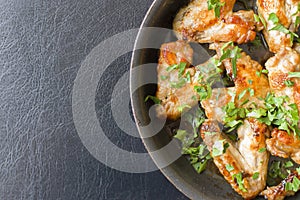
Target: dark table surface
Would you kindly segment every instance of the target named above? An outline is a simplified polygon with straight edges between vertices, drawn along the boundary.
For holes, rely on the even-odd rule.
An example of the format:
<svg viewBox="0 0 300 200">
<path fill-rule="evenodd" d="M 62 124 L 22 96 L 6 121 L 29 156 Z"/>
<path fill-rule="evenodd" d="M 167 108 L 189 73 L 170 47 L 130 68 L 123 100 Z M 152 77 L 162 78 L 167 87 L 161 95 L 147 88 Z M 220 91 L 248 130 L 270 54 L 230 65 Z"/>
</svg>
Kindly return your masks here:
<svg viewBox="0 0 300 200">
<path fill-rule="evenodd" d="M 146 12 L 153 0 L 90 0 L 86 1 L 58 0 L 1 0 L 0 5 L 0 32 L 1 36 L 0 51 L 1 62 L 0 75 L 0 137 L 0 199 L 114 199 L 118 200 L 147 199 L 187 199 L 158 171 L 143 173 L 126 173 L 108 167 L 93 156 L 82 143 L 75 128 L 72 112 L 72 92 L 74 81 L 82 63 L 93 48 L 106 39 L 120 32 L 139 27 Z M 96 99 L 96 109 L 99 122 L 107 136 L 115 144 L 128 151 L 146 152 L 140 140 L 126 134 L 116 125 L 112 116 L 110 101 L 114 86 L 123 74 L 129 70 L 131 53 L 126 53 L 115 60 L 107 69 L 98 84 Z"/>
</svg>

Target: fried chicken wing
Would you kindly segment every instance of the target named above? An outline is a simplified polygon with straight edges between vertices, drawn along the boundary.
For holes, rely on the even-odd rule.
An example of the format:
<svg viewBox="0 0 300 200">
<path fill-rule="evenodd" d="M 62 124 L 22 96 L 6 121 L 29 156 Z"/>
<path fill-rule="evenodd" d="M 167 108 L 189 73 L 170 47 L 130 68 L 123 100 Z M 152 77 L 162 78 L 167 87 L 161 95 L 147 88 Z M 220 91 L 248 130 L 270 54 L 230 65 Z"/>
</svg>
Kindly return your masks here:
<svg viewBox="0 0 300 200">
<path fill-rule="evenodd" d="M 282 49 L 273 57 L 268 60 L 265 65 L 269 72 L 269 81 L 271 90 L 277 97 L 284 96 L 289 96 L 289 102 L 285 102 L 287 107 L 289 104 L 295 103 L 300 111 L 300 82 L 299 78 L 288 78 L 289 72 L 295 72 L 300 71 L 300 54 L 296 51 L 288 47 Z M 290 134 L 285 131 L 279 130 L 276 127 L 272 132 L 272 138 L 267 140 L 267 147 L 271 154 L 277 156 L 285 158 L 291 157 L 294 161 L 300 164 L 300 138 L 292 133 Z M 287 85 L 288 81 L 293 85 Z"/>
<path fill-rule="evenodd" d="M 295 195 L 295 192 L 291 190 L 285 190 L 285 184 L 294 182 L 293 181 L 294 177 L 296 177 L 299 179 L 300 179 L 300 175 L 296 172 L 292 172 L 294 173 L 289 174 L 289 176 L 282 181 L 279 185 L 271 187 L 267 187 L 267 189 L 262 192 L 261 191 L 261 195 L 265 197 L 266 199 L 271 200 L 282 200 L 287 196 L 291 196 Z"/>
<path fill-rule="evenodd" d="M 201 125 L 201 135 L 210 152 L 213 157 L 214 162 L 225 179 L 230 183 L 234 190 L 247 199 L 253 198 L 261 192 L 265 188 L 266 184 L 267 168 L 269 156 L 268 151 L 261 152 L 258 150 L 266 147 L 265 140 L 265 135 L 268 134 L 268 127 L 254 119 L 246 119 L 243 125 L 239 127 L 238 132 L 239 141 L 235 144 L 223 133 L 221 132 L 217 121 L 208 119 Z M 214 152 L 220 148 L 220 143 L 224 145 L 228 144 L 227 148 L 221 148 L 223 152 L 214 157 Z M 258 177 L 253 176 L 255 173 Z"/>
<path fill-rule="evenodd" d="M 269 72 L 268 77 L 269 75 L 269 80 L 271 91 L 275 93 L 276 96 L 288 96 L 290 99 L 290 103 L 296 103 L 298 107 L 298 110 L 300 110 L 300 82 L 299 78 L 288 78 L 289 72 L 300 72 L 300 54 L 296 51 L 287 47 L 280 50 L 275 56 L 270 58 L 265 64 L 266 68 Z M 293 84 L 293 86 L 289 86 L 286 81 L 291 81 Z"/>
<path fill-rule="evenodd" d="M 257 24 L 254 19 L 254 11 L 240 11 L 233 13 L 232 12 L 233 7 L 236 0 L 220 0 L 225 4 L 220 10 L 220 16 L 219 18 L 215 16 L 214 10 L 208 10 L 208 4 L 206 0 L 194 0 L 186 7 L 181 9 L 175 18 L 173 25 L 174 31 L 178 38 L 190 41 L 195 41 L 200 43 L 204 43 L 221 42 L 233 41 L 237 43 L 245 43 L 251 41 L 255 39 L 256 34 L 255 30 Z"/>
<path fill-rule="evenodd" d="M 178 83 L 180 80 L 179 73 L 179 69 L 175 69 L 170 71 L 166 70 L 171 66 L 175 64 L 186 63 L 183 75 L 189 73 L 192 77 L 195 73 L 195 68 L 189 68 L 193 55 L 193 50 L 190 45 L 182 41 L 175 41 L 177 42 L 166 43 L 161 46 L 160 52 L 159 63 L 157 68 L 158 78 L 158 86 L 156 94 L 157 98 L 161 100 L 161 107 L 158 108 L 157 113 L 158 117 L 167 117 L 171 119 L 175 119 L 179 117 L 181 113 L 179 107 L 185 104 L 191 106 L 197 105 L 197 101 L 192 98 L 193 95 L 196 95 L 193 89 L 194 85 L 191 83 L 183 83 L 182 87 L 172 87 L 171 83 Z"/>
<path fill-rule="evenodd" d="M 251 59 L 245 52 L 241 52 L 241 56 L 237 59 L 236 64 L 237 72 L 236 77 L 233 77 L 232 67 L 232 63 L 230 59 L 225 59 L 222 64 L 225 66 L 227 73 L 232 79 L 234 81 L 235 87 L 236 96 L 235 103 L 239 107 L 243 104 L 244 108 L 245 107 L 254 102 L 258 107 L 263 107 L 263 101 L 259 98 L 265 98 L 270 90 L 268 80 L 265 74 L 262 73 L 262 66 L 257 62 Z M 215 49 L 217 52 L 217 54 L 220 58 L 222 55 L 222 47 L 225 45 L 221 43 L 217 44 L 216 43 L 209 46 L 211 49 Z M 242 98 L 238 98 L 240 94 L 245 92 L 246 91 Z M 244 104 L 246 100 L 249 100 L 249 103 Z M 226 48 L 234 48 L 230 46 Z"/>
<path fill-rule="evenodd" d="M 275 13 L 279 20 L 279 23 L 292 32 L 294 32 L 298 27 L 295 26 L 296 18 L 298 16 L 300 16 L 300 12 L 297 12 L 299 1 L 297 0 L 257 0 L 258 14 L 263 18 L 266 23 L 266 28 L 262 31 L 268 44 L 270 51 L 276 53 L 282 48 L 287 47 L 291 47 L 293 44 L 291 38 L 291 34 L 289 34 L 285 31 L 279 30 L 280 29 L 274 30 L 269 30 L 277 26 L 272 20 L 268 20 L 271 13 Z"/>
<path fill-rule="evenodd" d="M 292 133 L 290 133 L 290 134 L 285 131 L 280 130 L 276 128 L 272 130 L 271 134 L 272 138 L 268 139 L 267 138 L 266 144 L 267 142 L 267 148 L 270 153 L 275 156 L 286 158 L 290 157 L 292 159 L 297 163 L 300 164 L 300 138 Z"/>
</svg>

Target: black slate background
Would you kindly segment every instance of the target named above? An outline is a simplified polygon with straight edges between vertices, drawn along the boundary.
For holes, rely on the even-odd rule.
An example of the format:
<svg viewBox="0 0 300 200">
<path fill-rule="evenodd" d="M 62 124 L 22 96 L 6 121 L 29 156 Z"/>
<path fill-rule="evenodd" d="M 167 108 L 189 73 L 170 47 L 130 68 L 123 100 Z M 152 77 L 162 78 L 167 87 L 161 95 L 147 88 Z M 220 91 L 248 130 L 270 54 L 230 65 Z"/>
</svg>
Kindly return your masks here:
<svg viewBox="0 0 300 200">
<path fill-rule="evenodd" d="M 0 7 L 0 152 L 0 199 L 114 199 L 118 200 L 147 199 L 187 199 L 173 187 L 159 171 L 142 174 L 131 174 L 117 171 L 103 165 L 92 156 L 82 144 L 76 131 L 72 120 L 71 93 L 75 77 L 82 62 L 91 50 L 102 41 L 122 31 L 139 27 L 146 12 L 153 0 L 72 0 L 0 0 Z M 97 101 L 101 105 L 108 105 L 113 86 L 118 80 L 129 68 L 131 54 L 129 53 L 115 60 L 99 83 Z M 110 108 L 109 105 L 103 113 L 98 113 L 100 123 L 106 129 L 114 130 L 116 136 L 109 136 L 113 142 L 124 149 L 139 152 L 145 151 L 141 141 L 125 135 L 116 126 L 111 116 Z"/>
</svg>

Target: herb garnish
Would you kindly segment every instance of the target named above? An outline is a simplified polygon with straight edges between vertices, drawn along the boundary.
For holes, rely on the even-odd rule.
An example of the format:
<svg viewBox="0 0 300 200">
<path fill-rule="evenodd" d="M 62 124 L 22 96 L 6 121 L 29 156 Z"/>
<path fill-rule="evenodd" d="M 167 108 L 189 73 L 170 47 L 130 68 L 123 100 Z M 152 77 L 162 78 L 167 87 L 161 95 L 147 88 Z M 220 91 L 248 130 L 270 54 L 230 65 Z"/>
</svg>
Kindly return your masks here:
<svg viewBox="0 0 300 200">
<path fill-rule="evenodd" d="M 291 87 L 294 86 L 294 82 L 293 82 L 290 80 L 285 80 L 284 83 L 287 87 Z"/>
<path fill-rule="evenodd" d="M 144 101 L 146 102 L 150 99 L 156 104 L 160 104 L 161 102 L 161 100 L 154 96 L 150 95 L 148 95 L 145 99 Z"/>
<path fill-rule="evenodd" d="M 237 174 L 235 174 L 231 177 L 234 179 L 236 179 L 237 182 L 240 190 L 243 192 L 247 192 L 247 190 L 244 186 L 243 177 L 241 172 Z"/>
<path fill-rule="evenodd" d="M 288 74 L 288 78 L 300 78 L 300 72 L 289 72 Z"/>
<path fill-rule="evenodd" d="M 237 68 L 236 63 L 237 65 L 237 59 L 242 57 L 241 56 L 242 49 L 237 46 L 234 46 L 234 43 L 232 42 L 228 42 L 223 45 L 221 49 L 221 56 L 219 60 L 219 62 L 221 62 L 226 59 L 230 58 L 231 59 L 232 69 L 232 78 L 235 79 L 237 74 Z M 226 48 L 229 46 L 235 47 L 233 49 Z"/>
<path fill-rule="evenodd" d="M 226 127 L 232 128 L 228 132 L 232 131 L 237 128 L 242 124 L 243 124 L 243 120 L 247 117 L 252 117 L 258 119 L 259 121 L 268 125 L 274 125 L 278 127 L 278 129 L 286 131 L 289 133 L 292 132 L 296 135 L 300 135 L 300 130 L 298 127 L 299 118 L 299 114 L 298 109 L 296 104 L 288 104 L 289 98 L 286 96 L 277 97 L 273 94 L 269 93 L 264 100 L 264 108 L 239 108 L 235 106 L 234 102 L 230 102 L 222 108 L 225 113 L 224 122 Z"/>
<path fill-rule="evenodd" d="M 213 157 L 216 157 L 221 155 L 225 153 L 228 147 L 230 146 L 228 142 L 225 142 L 225 140 L 219 140 L 215 142 L 213 146 L 212 152 L 211 152 Z"/>
<path fill-rule="evenodd" d="M 260 172 L 255 172 L 252 176 L 253 181 L 254 180 L 258 179 L 260 174 L 258 173 Z"/>
<path fill-rule="evenodd" d="M 292 182 L 286 182 L 285 185 L 285 191 L 292 191 L 297 192 L 299 190 L 300 186 L 300 180 L 295 176 L 294 175 L 293 180 Z"/>
<path fill-rule="evenodd" d="M 213 8 L 215 15 L 215 17 L 219 18 L 220 17 L 220 13 L 221 7 L 223 7 L 225 4 L 225 2 L 220 2 L 220 0 L 207 0 L 208 8 L 208 10 L 212 10 Z"/>
<path fill-rule="evenodd" d="M 263 25 L 265 29 L 266 27 L 266 22 L 264 18 L 260 15 L 254 14 L 254 20 L 257 22 L 261 22 Z"/>
<path fill-rule="evenodd" d="M 275 26 L 273 28 L 269 29 L 269 31 L 276 30 L 285 34 L 291 35 L 290 36 L 291 43 L 293 43 L 294 37 L 299 38 L 299 36 L 295 33 L 291 31 L 284 26 L 279 22 L 279 19 L 275 13 L 271 13 L 269 16 L 268 20 L 272 21 L 273 22 Z"/>
<path fill-rule="evenodd" d="M 183 155 L 187 155 L 189 158 L 190 162 L 197 172 L 200 173 L 204 171 L 206 167 L 206 165 L 209 159 L 211 159 L 210 153 L 207 149 L 206 145 L 201 143 L 200 144 L 196 142 L 196 138 L 200 137 L 199 136 L 199 128 L 204 121 L 205 119 L 204 113 L 200 108 L 196 108 L 186 113 L 182 116 L 182 120 L 186 122 L 191 126 L 192 130 L 192 131 L 183 130 L 179 129 L 174 137 L 181 141 L 182 147 L 182 153 Z"/>
<path fill-rule="evenodd" d="M 228 164 L 226 165 L 226 169 L 229 173 L 230 172 L 234 170 L 234 167 L 232 165 Z"/>
</svg>

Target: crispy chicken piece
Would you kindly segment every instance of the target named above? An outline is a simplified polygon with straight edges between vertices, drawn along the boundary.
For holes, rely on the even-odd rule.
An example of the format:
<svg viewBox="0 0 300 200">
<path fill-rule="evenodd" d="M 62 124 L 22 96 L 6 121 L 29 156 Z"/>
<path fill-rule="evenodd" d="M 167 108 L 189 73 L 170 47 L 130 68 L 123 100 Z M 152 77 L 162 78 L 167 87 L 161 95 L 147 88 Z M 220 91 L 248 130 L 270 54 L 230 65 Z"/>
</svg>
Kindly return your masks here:
<svg viewBox="0 0 300 200">
<path fill-rule="evenodd" d="M 235 100 L 236 106 L 240 107 L 243 103 L 243 107 L 247 107 L 254 102 L 258 107 L 263 107 L 263 101 L 258 98 L 265 98 L 269 91 L 270 91 L 269 86 L 268 80 L 265 74 L 262 74 L 261 72 L 263 68 L 259 63 L 251 59 L 251 57 L 247 55 L 243 52 L 241 52 L 241 57 L 237 59 L 236 65 L 237 71 L 236 77 L 233 77 L 232 64 L 230 59 L 226 59 L 222 62 L 225 67 L 228 75 L 231 77 L 235 84 L 236 97 Z M 223 43 L 217 44 L 215 43 L 210 45 L 210 48 L 216 50 L 219 57 L 221 57 L 222 53 L 221 50 L 224 45 Z M 248 90 L 243 97 L 239 99 L 239 95 L 246 90 Z M 245 104 L 244 103 L 247 99 L 249 102 Z M 229 46 L 226 48 L 234 48 Z M 251 89 L 254 93 L 251 94 Z"/>
<path fill-rule="evenodd" d="M 293 45 L 291 39 L 291 35 L 277 30 L 269 30 L 276 26 L 272 21 L 268 19 L 271 13 L 275 13 L 279 19 L 279 23 L 283 25 L 286 28 L 293 32 L 299 27 L 295 27 L 296 16 L 300 16 L 300 14 L 297 12 L 299 0 L 257 0 L 258 14 L 263 18 L 266 23 L 266 28 L 262 31 L 268 44 L 270 51 L 276 53 L 282 48 L 286 47 L 290 47 Z"/>
<path fill-rule="evenodd" d="M 280 130 L 276 128 L 272 130 L 271 134 L 272 138 L 268 139 L 267 138 L 266 144 L 267 142 L 267 148 L 270 153 L 275 156 L 286 158 L 291 157 L 296 163 L 300 164 L 300 138 L 292 133 L 290 134 L 285 131 Z"/>
<path fill-rule="evenodd" d="M 158 78 L 158 86 L 156 94 L 157 98 L 161 100 L 161 107 L 158 108 L 157 113 L 158 117 L 167 117 L 171 119 L 176 119 L 180 116 L 181 112 L 178 108 L 183 105 L 195 106 L 198 102 L 191 97 L 196 94 L 193 89 L 194 85 L 190 83 L 186 83 L 181 87 L 178 88 L 170 86 L 172 82 L 175 83 L 180 81 L 179 73 L 179 69 L 175 69 L 171 71 L 167 71 L 167 68 L 175 64 L 179 64 L 182 62 L 186 63 L 186 68 L 184 71 L 183 77 L 189 72 L 192 77 L 195 73 L 195 69 L 189 67 L 193 57 L 193 50 L 190 45 L 182 41 L 175 41 L 177 42 L 166 43 L 161 46 L 160 52 L 159 63 L 157 68 Z"/>
<path fill-rule="evenodd" d="M 201 101 L 201 104 L 205 111 L 205 113 L 208 119 L 214 119 L 218 121 L 218 122 L 222 122 L 225 115 L 224 110 L 223 112 L 222 107 L 226 106 L 232 99 L 232 97 L 233 96 L 229 95 L 235 92 L 235 88 L 216 88 L 212 90 L 212 94 L 210 98 L 205 100 Z"/>
<path fill-rule="evenodd" d="M 235 144 L 222 133 L 218 125 L 217 121 L 208 119 L 201 125 L 201 135 L 210 152 L 213 157 L 214 162 L 225 179 L 230 183 L 234 190 L 244 198 L 249 199 L 253 198 L 261 192 L 266 186 L 267 168 L 269 157 L 268 151 L 260 152 L 258 150 L 266 147 L 265 140 L 265 135 L 268 134 L 268 127 L 254 119 L 246 119 L 243 125 L 239 127 L 238 132 L 239 141 Z M 221 155 L 214 156 L 212 152 L 217 150 L 222 148 L 223 152 Z M 220 143 L 222 145 L 229 144 L 228 149 L 220 147 Z M 254 173 L 258 175 L 257 179 L 253 178 Z M 240 174 L 240 180 L 236 177 Z"/>
<path fill-rule="evenodd" d="M 265 64 L 266 68 L 269 72 L 269 80 L 271 91 L 275 93 L 276 96 L 288 96 L 290 99 L 290 103 L 296 103 L 298 107 L 298 110 L 300 110 L 300 82 L 299 78 L 288 78 L 288 72 L 300 72 L 300 54 L 294 50 L 288 47 L 284 48 L 274 56 L 269 59 Z M 285 81 L 291 81 L 295 84 L 291 88 L 286 85 Z"/>
<path fill-rule="evenodd" d="M 300 82 L 299 78 L 288 78 L 288 72 L 300 72 L 300 54 L 288 47 L 282 49 L 273 57 L 268 60 L 265 65 L 269 72 L 269 79 L 271 91 L 277 96 L 288 96 L 290 101 L 286 103 L 289 105 L 295 102 L 300 112 Z M 290 157 L 296 162 L 300 165 L 300 139 L 298 136 L 294 136 L 293 133 L 289 134 L 285 131 L 274 129 L 272 132 L 272 138 L 267 140 L 267 147 L 271 154 L 277 156 L 285 158 Z M 291 86 L 287 86 L 285 81 L 290 81 L 295 85 Z"/>
<path fill-rule="evenodd" d="M 286 191 L 285 188 L 285 184 L 293 182 L 294 177 L 298 177 L 296 178 L 300 179 L 300 176 L 296 171 L 292 173 L 279 184 L 279 185 L 271 187 L 267 187 L 267 189 L 262 192 L 261 191 L 261 195 L 265 197 L 266 199 L 271 200 L 282 200 L 287 196 L 291 196 L 295 195 L 295 192 L 290 190 Z"/>
<path fill-rule="evenodd" d="M 208 4 L 206 0 L 192 0 L 187 7 L 181 9 L 175 18 L 173 24 L 173 28 L 178 38 L 190 41 L 195 41 L 200 43 L 204 43 L 221 42 L 233 41 L 240 44 L 245 43 L 251 41 L 255 39 L 256 34 L 255 30 L 257 24 L 254 19 L 254 11 L 240 11 L 233 13 L 232 12 L 233 7 L 236 0 L 222 0 L 219 2 L 225 2 L 225 4 L 220 10 L 220 18 L 216 17 L 213 10 L 208 10 Z"/>
</svg>

